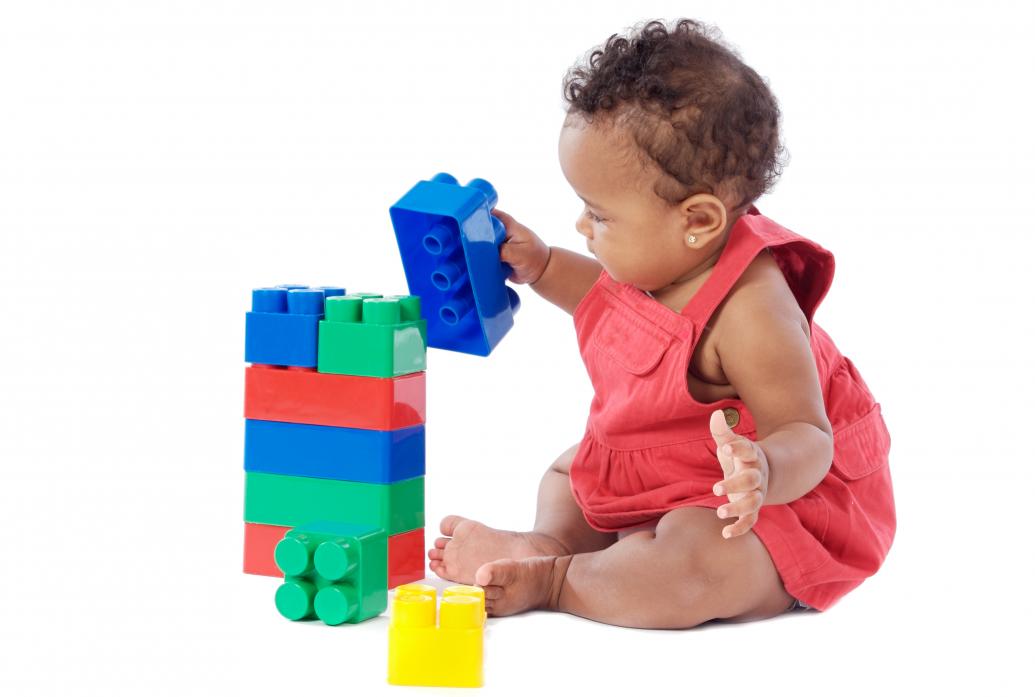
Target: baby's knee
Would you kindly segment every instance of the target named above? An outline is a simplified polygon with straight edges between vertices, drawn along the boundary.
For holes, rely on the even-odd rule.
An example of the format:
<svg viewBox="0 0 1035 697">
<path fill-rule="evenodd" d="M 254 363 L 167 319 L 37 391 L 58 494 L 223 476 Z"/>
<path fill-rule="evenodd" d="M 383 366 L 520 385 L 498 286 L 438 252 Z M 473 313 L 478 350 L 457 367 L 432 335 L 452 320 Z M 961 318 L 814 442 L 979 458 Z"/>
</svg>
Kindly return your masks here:
<svg viewBox="0 0 1035 697">
<path fill-rule="evenodd" d="M 581 444 L 577 443 L 569 448 L 560 455 L 558 457 L 550 467 L 550 471 L 569 476 L 572 463 Z"/>
<path fill-rule="evenodd" d="M 726 585 L 731 567 L 721 544 L 731 542 L 721 537 L 721 524 L 717 526 L 714 511 L 704 508 L 688 507 L 670 511 L 658 523 L 653 541 L 658 559 L 671 571 L 678 589 L 695 600 L 709 596 Z"/>
<path fill-rule="evenodd" d="M 722 594 L 722 581 L 720 576 L 713 573 L 702 557 L 691 549 L 682 550 L 676 547 L 666 545 L 664 538 L 655 538 L 651 543 L 654 549 L 654 556 L 649 565 L 653 582 L 651 592 L 653 598 L 651 612 L 656 616 L 653 627 L 675 629 L 689 629 L 717 618 Z"/>
<path fill-rule="evenodd" d="M 721 530 L 728 522 L 716 517 L 714 510 L 702 507 L 689 507 L 669 512 L 659 523 L 657 531 L 659 550 L 676 558 L 686 581 L 679 595 L 693 616 L 699 614 L 711 619 L 725 618 L 754 619 L 776 615 L 785 611 L 791 601 L 765 547 L 752 531 L 731 539 L 722 538 Z"/>
</svg>

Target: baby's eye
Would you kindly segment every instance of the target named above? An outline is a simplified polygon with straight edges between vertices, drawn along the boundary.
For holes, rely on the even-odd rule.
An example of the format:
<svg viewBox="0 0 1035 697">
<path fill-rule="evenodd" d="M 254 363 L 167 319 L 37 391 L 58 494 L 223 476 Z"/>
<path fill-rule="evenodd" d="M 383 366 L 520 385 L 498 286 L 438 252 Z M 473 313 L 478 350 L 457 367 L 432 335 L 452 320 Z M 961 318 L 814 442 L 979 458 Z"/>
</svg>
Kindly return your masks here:
<svg viewBox="0 0 1035 697">
<path fill-rule="evenodd" d="M 599 223 L 604 221 L 605 219 L 598 216 L 591 211 L 587 210 L 586 215 L 593 221 Z"/>
</svg>

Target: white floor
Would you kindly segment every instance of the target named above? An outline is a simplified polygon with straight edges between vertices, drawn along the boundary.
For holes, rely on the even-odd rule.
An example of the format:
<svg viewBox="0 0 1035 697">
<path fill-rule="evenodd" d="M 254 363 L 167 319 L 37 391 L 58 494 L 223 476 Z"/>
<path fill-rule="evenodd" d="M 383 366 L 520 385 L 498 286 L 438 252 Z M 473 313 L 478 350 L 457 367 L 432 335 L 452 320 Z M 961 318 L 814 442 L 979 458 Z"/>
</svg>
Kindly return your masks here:
<svg viewBox="0 0 1035 697">
<path fill-rule="evenodd" d="M 226 472 L 201 489 L 182 477 L 146 484 L 147 476 L 124 473 L 118 485 L 126 495 L 111 499 L 86 477 L 63 486 L 41 480 L 21 482 L 50 488 L 52 509 L 6 529 L 2 585 L 4 650 L 0 694 L 206 695 L 371 694 L 390 689 L 386 684 L 386 616 L 353 627 L 289 622 L 278 616 L 271 601 L 277 580 L 240 574 L 239 473 Z M 611 627 L 568 616 L 542 613 L 490 620 L 485 639 L 485 694 L 527 694 L 551 686 L 601 694 L 631 694 L 650 689 L 715 694 L 724 692 L 809 695 L 876 694 L 899 688 L 946 694 L 1030 694 L 1028 629 L 1032 612 L 1029 562 L 1012 576 L 998 577 L 985 566 L 1017 545 L 1017 537 L 964 540 L 961 526 L 936 536 L 931 524 L 906 511 L 895 547 L 885 569 L 827 613 L 799 612 L 755 624 L 709 626 L 689 631 L 642 631 Z M 19 495 L 8 488 L 1 494 L 5 512 L 17 510 Z M 914 492 L 903 483 L 899 498 L 910 500 Z M 186 521 L 175 516 L 182 509 L 194 512 Z M 432 505 L 435 520 L 446 511 Z"/>
</svg>

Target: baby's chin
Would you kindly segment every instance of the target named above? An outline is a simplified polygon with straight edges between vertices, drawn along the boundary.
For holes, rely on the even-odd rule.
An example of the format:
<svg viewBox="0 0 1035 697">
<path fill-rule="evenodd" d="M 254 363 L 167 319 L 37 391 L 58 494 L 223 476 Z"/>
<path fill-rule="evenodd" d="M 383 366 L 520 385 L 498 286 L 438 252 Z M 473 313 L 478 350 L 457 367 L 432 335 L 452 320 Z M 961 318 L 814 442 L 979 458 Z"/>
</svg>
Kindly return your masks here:
<svg viewBox="0 0 1035 697">
<path fill-rule="evenodd" d="M 650 292 L 660 286 L 656 283 L 644 278 L 640 275 L 612 266 L 606 261 L 595 254 L 589 241 L 587 241 L 587 249 L 601 265 L 611 279 L 617 283 L 622 284 L 630 285 L 644 292 Z"/>
<path fill-rule="evenodd" d="M 642 287 L 637 278 L 632 278 L 618 270 L 613 269 L 607 265 L 601 262 L 604 269 L 612 280 L 617 283 L 626 285 L 630 285 L 640 290 L 647 290 L 646 288 Z"/>
<path fill-rule="evenodd" d="M 617 270 L 613 270 L 606 265 L 602 264 L 605 270 L 613 281 L 617 283 L 633 287 L 640 291 L 650 294 L 652 294 L 658 290 L 665 287 L 665 284 L 660 284 L 655 280 L 645 279 L 634 275 L 624 274 Z"/>
</svg>

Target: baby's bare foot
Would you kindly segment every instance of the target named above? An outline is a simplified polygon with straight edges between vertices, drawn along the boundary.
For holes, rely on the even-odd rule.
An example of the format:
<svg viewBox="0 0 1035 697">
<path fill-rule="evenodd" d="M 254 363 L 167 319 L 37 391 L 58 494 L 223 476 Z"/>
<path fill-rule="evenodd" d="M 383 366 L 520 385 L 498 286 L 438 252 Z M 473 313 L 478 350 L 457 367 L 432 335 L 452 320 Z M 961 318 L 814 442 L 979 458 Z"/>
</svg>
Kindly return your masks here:
<svg viewBox="0 0 1035 697">
<path fill-rule="evenodd" d="M 472 584 L 477 570 L 486 563 L 500 559 L 521 559 L 540 556 L 562 555 L 568 553 L 560 542 L 544 534 L 532 532 L 521 533 L 494 529 L 475 521 L 457 516 L 447 516 L 441 521 L 440 530 L 445 537 L 438 538 L 428 553 L 430 569 L 440 577 L 456 583 Z"/>
<path fill-rule="evenodd" d="M 506 616 L 534 609 L 547 608 L 555 609 L 560 588 L 570 557 L 559 557 L 550 556 L 528 558 L 521 560 L 505 559 L 487 563 L 476 571 L 475 583 L 484 588 L 487 614 L 494 616 Z"/>
</svg>

